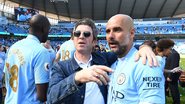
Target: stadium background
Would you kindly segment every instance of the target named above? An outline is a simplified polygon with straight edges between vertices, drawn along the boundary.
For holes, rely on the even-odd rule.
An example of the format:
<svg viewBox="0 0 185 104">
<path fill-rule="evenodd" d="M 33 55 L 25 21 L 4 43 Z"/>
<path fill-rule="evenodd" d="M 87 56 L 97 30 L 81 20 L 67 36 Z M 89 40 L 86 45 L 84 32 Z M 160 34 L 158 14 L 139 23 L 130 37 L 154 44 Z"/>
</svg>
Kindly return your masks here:
<svg viewBox="0 0 185 104">
<path fill-rule="evenodd" d="M 181 57 L 181 61 L 180 61 L 182 69 L 185 69 L 185 5 L 185 0 L 0 0 L 0 43 L 8 47 L 18 40 L 23 38 L 28 35 L 28 21 L 31 16 L 38 13 L 47 16 L 52 26 L 50 31 L 49 38 L 52 42 L 52 46 L 55 48 L 70 38 L 71 32 L 76 21 L 84 17 L 88 17 L 94 20 L 99 31 L 98 40 L 99 38 L 99 43 L 107 47 L 105 39 L 105 30 L 106 22 L 111 16 L 116 14 L 121 13 L 127 14 L 134 18 L 134 24 L 136 31 L 135 44 L 139 45 L 145 40 L 149 39 L 156 40 L 160 38 L 170 38 L 174 40 L 176 44 L 174 48 L 180 53 Z M 185 101 L 185 91 L 181 87 L 181 94 L 183 95 L 181 99 L 183 104 Z M 27 15 L 24 17 L 20 17 L 21 14 Z M 170 97 L 167 102 L 170 104 Z"/>
</svg>

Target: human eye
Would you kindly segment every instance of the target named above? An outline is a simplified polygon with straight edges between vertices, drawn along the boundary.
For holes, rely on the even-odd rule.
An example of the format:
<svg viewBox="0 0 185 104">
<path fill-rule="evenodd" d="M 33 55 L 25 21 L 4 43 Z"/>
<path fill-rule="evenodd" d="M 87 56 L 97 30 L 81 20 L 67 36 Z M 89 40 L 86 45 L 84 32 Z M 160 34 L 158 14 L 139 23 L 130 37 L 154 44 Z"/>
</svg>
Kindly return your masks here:
<svg viewBox="0 0 185 104">
<path fill-rule="evenodd" d="M 107 28 L 106 33 L 110 33 L 110 30 L 108 29 Z"/>
<path fill-rule="evenodd" d="M 123 30 L 119 27 L 116 27 L 112 30 L 115 32 L 119 32 Z"/>
</svg>

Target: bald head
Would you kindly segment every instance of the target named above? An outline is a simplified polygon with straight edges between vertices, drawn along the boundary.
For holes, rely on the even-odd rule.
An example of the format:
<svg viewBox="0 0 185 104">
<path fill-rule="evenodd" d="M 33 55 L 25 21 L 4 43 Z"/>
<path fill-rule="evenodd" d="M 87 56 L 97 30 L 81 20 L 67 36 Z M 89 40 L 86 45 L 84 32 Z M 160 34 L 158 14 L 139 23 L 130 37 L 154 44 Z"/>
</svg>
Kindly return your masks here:
<svg viewBox="0 0 185 104">
<path fill-rule="evenodd" d="M 49 21 L 45 16 L 38 14 L 39 15 L 34 15 L 30 20 L 30 22 L 29 20 L 30 26 L 29 33 L 36 36 L 40 41 L 41 42 L 45 42 L 47 39 L 50 27 L 50 25 Z"/>
<path fill-rule="evenodd" d="M 119 14 L 112 16 L 108 21 L 107 25 L 109 22 L 116 21 L 122 22 L 121 23 L 122 25 L 127 27 L 129 30 L 134 28 L 133 20 L 130 16 L 123 14 Z"/>
<path fill-rule="evenodd" d="M 133 25 L 133 21 L 131 17 L 127 15 L 122 14 L 118 14 L 113 16 L 108 20 L 106 28 L 106 38 L 109 44 L 109 46 L 113 52 L 114 52 L 119 56 L 117 57 L 122 57 L 126 55 L 131 48 L 132 47 L 135 34 L 134 26 Z"/>
</svg>

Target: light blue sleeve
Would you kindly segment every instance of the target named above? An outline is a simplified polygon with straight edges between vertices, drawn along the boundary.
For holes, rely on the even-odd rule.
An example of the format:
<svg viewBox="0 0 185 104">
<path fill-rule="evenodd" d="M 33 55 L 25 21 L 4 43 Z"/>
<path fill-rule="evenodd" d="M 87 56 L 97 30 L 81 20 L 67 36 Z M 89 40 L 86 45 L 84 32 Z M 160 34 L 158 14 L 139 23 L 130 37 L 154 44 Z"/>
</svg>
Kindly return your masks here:
<svg viewBox="0 0 185 104">
<path fill-rule="evenodd" d="M 163 66 L 157 67 L 152 67 L 152 68 L 147 65 L 143 65 L 140 61 L 135 71 L 135 80 L 137 85 L 137 89 L 139 96 L 140 103 L 162 104 L 165 104 L 165 99 L 164 82 L 165 84 L 164 80 L 163 69 L 164 68 Z"/>
<path fill-rule="evenodd" d="M 46 50 L 44 50 L 38 54 L 35 60 L 36 60 L 34 67 L 35 78 L 35 82 L 36 84 L 47 83 L 49 82 L 49 65 L 51 61 L 50 62 L 50 57 L 49 57 L 50 55 L 48 51 Z"/>
</svg>

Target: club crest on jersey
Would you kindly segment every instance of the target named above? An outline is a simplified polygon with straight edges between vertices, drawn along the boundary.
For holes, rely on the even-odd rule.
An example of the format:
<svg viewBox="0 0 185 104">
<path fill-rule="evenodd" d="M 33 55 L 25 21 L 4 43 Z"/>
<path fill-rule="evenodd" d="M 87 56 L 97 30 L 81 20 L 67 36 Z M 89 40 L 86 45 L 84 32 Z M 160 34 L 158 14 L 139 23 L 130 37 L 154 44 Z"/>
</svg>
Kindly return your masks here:
<svg viewBox="0 0 185 104">
<path fill-rule="evenodd" d="M 45 70 L 48 71 L 49 71 L 49 63 L 45 63 L 44 66 Z"/>
<path fill-rule="evenodd" d="M 123 73 L 122 73 L 118 75 L 117 80 L 117 84 L 121 85 L 125 82 L 126 78 L 125 74 Z"/>
</svg>

